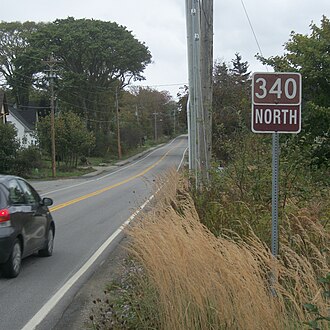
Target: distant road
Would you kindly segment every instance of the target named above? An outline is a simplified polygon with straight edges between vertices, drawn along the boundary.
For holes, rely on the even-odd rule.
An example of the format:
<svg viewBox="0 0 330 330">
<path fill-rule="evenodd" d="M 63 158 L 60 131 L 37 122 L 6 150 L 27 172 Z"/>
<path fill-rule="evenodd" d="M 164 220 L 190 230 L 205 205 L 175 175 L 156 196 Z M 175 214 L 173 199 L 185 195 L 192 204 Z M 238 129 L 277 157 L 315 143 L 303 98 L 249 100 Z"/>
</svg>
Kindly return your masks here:
<svg viewBox="0 0 330 330">
<path fill-rule="evenodd" d="M 96 266 L 110 254 L 111 250 L 119 241 L 122 236 L 122 227 L 140 206 L 145 204 L 153 193 L 159 176 L 171 167 L 176 169 L 182 161 L 184 153 L 187 147 L 187 137 L 181 136 L 134 162 L 111 172 L 93 177 L 51 181 L 33 182 L 34 185 L 41 195 L 53 198 L 55 204 L 50 208 L 56 223 L 56 231 L 54 255 L 49 258 L 41 258 L 33 256 L 23 260 L 21 273 L 17 278 L 8 280 L 0 276 L 0 329 L 6 330 L 31 329 L 51 329 L 57 322 L 75 294 L 92 273 Z"/>
</svg>

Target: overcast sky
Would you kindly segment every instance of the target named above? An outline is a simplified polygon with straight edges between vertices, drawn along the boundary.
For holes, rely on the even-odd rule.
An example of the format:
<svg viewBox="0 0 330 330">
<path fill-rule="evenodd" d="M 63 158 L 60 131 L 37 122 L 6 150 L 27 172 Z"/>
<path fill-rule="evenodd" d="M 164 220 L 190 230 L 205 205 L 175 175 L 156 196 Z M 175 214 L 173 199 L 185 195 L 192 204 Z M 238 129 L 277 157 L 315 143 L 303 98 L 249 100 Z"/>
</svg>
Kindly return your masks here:
<svg viewBox="0 0 330 330">
<path fill-rule="evenodd" d="M 185 0 L 58 0 L 54 1 L 46 0 L 13 0 L 2 1 L 1 8 L 0 20 L 8 22 L 13 21 L 52 21 L 58 18 L 66 18 L 70 16 L 77 18 L 90 18 L 116 22 L 130 30 L 137 39 L 145 43 L 149 48 L 153 57 L 153 63 L 149 65 L 145 72 L 146 79 L 142 84 L 161 90 L 169 90 L 174 97 L 181 86 L 188 81 L 187 74 Z M 289 39 L 291 31 L 304 34 L 308 34 L 310 30 L 309 26 L 312 21 L 319 25 L 323 14 L 330 18 L 330 0 L 243 0 L 214 0 L 214 59 L 229 62 L 234 58 L 236 52 L 240 53 L 244 61 L 248 61 L 251 71 L 265 71 L 265 69 L 254 57 L 259 50 L 244 10 L 243 2 L 262 51 L 265 57 L 283 54 L 283 44 Z"/>
</svg>

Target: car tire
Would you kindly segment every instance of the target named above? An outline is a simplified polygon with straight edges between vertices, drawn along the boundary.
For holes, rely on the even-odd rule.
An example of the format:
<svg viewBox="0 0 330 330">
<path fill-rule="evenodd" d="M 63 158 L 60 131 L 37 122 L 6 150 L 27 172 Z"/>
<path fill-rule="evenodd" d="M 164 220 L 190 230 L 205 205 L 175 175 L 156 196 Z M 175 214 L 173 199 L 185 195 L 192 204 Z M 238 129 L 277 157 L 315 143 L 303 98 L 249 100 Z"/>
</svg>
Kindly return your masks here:
<svg viewBox="0 0 330 330">
<path fill-rule="evenodd" d="M 5 277 L 9 278 L 13 278 L 17 277 L 20 272 L 21 268 L 22 256 L 22 250 L 20 241 L 17 238 L 14 243 L 12 251 L 8 260 L 3 266 L 3 273 Z"/>
<path fill-rule="evenodd" d="M 46 242 L 46 247 L 38 252 L 40 257 L 48 257 L 52 256 L 53 252 L 54 242 L 54 231 L 52 227 L 51 227 L 48 232 L 47 243 Z"/>
</svg>

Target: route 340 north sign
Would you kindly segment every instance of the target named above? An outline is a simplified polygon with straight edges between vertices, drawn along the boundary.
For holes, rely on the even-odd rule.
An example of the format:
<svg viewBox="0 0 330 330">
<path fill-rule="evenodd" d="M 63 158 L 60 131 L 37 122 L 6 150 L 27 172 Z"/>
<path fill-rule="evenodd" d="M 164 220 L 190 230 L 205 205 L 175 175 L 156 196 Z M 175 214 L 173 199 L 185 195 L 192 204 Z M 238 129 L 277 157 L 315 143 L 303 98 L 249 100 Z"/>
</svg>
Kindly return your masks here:
<svg viewBox="0 0 330 330">
<path fill-rule="evenodd" d="M 252 120 L 251 124 L 253 133 L 299 133 L 301 129 L 301 75 L 298 73 L 254 73 L 252 77 Z"/>
</svg>

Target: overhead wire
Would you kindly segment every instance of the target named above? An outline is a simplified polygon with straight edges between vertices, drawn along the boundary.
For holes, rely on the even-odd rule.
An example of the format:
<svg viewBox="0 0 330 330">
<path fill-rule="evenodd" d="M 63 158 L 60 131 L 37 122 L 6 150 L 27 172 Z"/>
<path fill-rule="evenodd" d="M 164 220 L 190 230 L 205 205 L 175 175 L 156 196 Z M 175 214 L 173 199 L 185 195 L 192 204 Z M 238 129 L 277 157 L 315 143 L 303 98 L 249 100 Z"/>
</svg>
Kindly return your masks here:
<svg viewBox="0 0 330 330">
<path fill-rule="evenodd" d="M 259 50 L 261 56 L 263 57 L 263 53 L 259 42 L 257 36 L 255 32 L 251 21 L 245 5 L 243 0 L 241 0 L 241 3 L 242 5 L 246 16 L 250 27 L 254 37 L 256 43 Z M 264 65 L 266 68 L 266 69 L 268 73 L 268 69 L 267 65 L 264 64 Z"/>
<path fill-rule="evenodd" d="M 100 86 L 96 86 L 92 87 L 96 90 L 92 91 L 89 89 L 85 89 L 80 86 L 72 84 L 70 85 L 66 85 L 67 88 L 75 88 L 80 90 L 81 92 L 85 92 L 85 94 L 94 95 L 98 95 L 99 93 L 106 92 L 115 95 L 115 92 L 113 88 L 109 88 Z M 145 88 L 173 86 L 183 86 L 187 83 L 177 83 L 173 84 L 169 84 L 151 85 L 130 85 L 127 87 L 140 87 Z M 31 79 L 31 77 L 20 73 L 14 73 L 19 77 Z M 79 96 L 79 94 L 75 92 L 71 92 L 66 94 L 74 96 Z M 39 80 L 39 81 L 45 78 L 46 77 L 38 77 L 34 80 Z M 28 87 L 21 86 L 23 87 L 20 88 L 28 90 L 30 88 Z M 86 101 L 94 102 L 94 100 L 87 99 L 85 98 Z M 107 106 L 107 103 L 102 103 L 101 106 Z M 1 85 L 7 85 L 5 83 Z"/>
<path fill-rule="evenodd" d="M 73 107 L 76 109 L 81 110 L 80 117 L 81 119 L 89 122 L 104 123 L 111 123 L 115 122 L 115 119 L 105 120 L 99 120 L 90 118 L 86 118 L 83 114 L 85 111 L 95 113 L 102 114 L 106 115 L 110 113 L 114 110 L 114 106 L 113 108 L 109 107 L 110 103 L 102 103 L 97 105 L 101 106 L 106 107 L 109 109 L 99 110 L 93 109 L 86 107 L 79 106 L 78 104 L 73 103 L 63 100 L 61 100 L 62 104 Z M 17 106 L 18 108 L 23 109 L 29 108 L 38 109 L 50 109 L 50 106 L 27 106 L 21 107 L 23 106 Z M 67 93 L 70 95 L 74 97 L 79 97 L 79 93 Z M 30 90 L 29 89 L 28 87 L 22 87 L 22 89 Z M 91 101 L 90 99 L 86 99 L 86 101 Z M 97 94 L 97 92 L 93 93 L 91 94 Z"/>
</svg>

